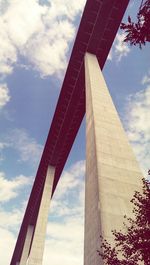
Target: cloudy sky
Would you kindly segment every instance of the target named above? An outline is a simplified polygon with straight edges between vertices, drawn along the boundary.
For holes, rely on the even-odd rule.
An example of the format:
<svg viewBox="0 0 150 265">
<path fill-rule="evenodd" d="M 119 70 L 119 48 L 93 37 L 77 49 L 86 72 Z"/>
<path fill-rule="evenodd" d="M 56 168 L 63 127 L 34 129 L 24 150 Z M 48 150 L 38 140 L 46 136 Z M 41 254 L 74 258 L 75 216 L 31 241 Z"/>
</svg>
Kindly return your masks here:
<svg viewBox="0 0 150 265">
<path fill-rule="evenodd" d="M 0 0 L 0 123 L 0 241 L 0 260 L 2 265 L 9 265 L 23 215 L 37 168 L 53 115 L 74 40 L 85 2 L 85 0 Z M 130 47 L 123 43 L 123 33 L 119 31 L 114 42 L 103 72 L 112 96 L 142 169 L 145 173 L 149 167 L 150 147 L 150 61 L 149 44 L 141 50 L 137 47 Z M 85 167 L 85 121 L 83 121 L 61 179 L 51 205 L 44 256 L 44 265 L 48 265 L 50 260 L 55 265 L 65 264 L 79 265 L 83 264 L 84 183 Z M 140 0 L 133 1 L 131 0 L 123 20 L 126 21 L 128 14 L 135 16 Z"/>
</svg>

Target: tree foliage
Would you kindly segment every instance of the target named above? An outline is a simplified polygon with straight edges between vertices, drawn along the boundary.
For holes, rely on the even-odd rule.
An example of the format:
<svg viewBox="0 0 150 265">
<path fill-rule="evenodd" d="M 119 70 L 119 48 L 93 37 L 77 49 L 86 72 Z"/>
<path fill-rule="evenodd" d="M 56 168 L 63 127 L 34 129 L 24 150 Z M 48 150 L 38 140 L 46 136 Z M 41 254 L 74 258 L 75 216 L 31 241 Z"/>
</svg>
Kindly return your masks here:
<svg viewBox="0 0 150 265">
<path fill-rule="evenodd" d="M 120 231 L 113 230 L 112 233 L 114 237 L 114 247 L 108 241 L 101 237 L 101 250 L 98 251 L 98 253 L 104 261 L 104 264 L 111 265 L 138 265 L 142 264 L 146 265 L 150 265 L 150 181 L 143 179 L 143 193 L 136 191 L 131 202 L 133 205 L 133 210 L 134 218 L 129 218 L 125 216 L 124 228 L 124 232 Z"/>
<path fill-rule="evenodd" d="M 144 45 L 147 43 L 145 42 L 150 42 L 150 0 L 142 0 L 137 16 L 137 21 L 136 23 L 132 22 L 131 18 L 132 17 L 128 16 L 128 22 L 127 24 L 123 23 L 122 22 L 120 28 L 124 30 L 127 34 L 124 40 L 125 42 L 129 42 L 131 46 L 132 45 L 136 45 L 138 44 L 141 49 L 143 44 Z"/>
</svg>

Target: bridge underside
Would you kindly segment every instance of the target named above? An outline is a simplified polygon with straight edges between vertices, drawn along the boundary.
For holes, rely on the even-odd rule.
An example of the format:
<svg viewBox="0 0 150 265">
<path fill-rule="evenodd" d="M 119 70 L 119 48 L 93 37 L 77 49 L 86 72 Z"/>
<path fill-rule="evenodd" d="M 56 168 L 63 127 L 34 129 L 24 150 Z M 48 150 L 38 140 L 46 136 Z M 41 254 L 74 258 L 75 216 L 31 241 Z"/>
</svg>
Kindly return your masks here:
<svg viewBox="0 0 150 265">
<path fill-rule="evenodd" d="M 20 259 L 28 225 L 35 225 L 40 201 L 48 165 L 55 167 L 55 173 L 52 194 L 54 193 L 56 187 L 65 164 L 85 113 L 85 90 L 84 57 L 86 52 L 96 55 L 101 69 L 103 68 L 112 44 L 129 0 L 119 1 L 121 0 L 88 0 L 86 4 L 79 28 L 72 52 L 62 87 L 55 112 L 47 139 L 36 176 L 32 191 L 30 197 L 24 217 L 14 252 L 11 263 L 11 265 L 15 265 Z"/>
</svg>

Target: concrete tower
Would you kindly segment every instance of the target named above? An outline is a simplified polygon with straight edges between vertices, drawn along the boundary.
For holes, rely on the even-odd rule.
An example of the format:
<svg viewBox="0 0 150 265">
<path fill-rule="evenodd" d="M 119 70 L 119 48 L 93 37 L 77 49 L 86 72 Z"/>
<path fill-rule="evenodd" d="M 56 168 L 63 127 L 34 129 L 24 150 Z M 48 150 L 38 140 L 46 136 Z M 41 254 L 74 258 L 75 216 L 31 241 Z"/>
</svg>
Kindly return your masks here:
<svg viewBox="0 0 150 265">
<path fill-rule="evenodd" d="M 96 265 L 100 264 L 100 259 L 96 251 L 100 248 L 100 235 L 107 239 L 111 244 L 113 241 L 111 230 L 114 229 L 119 230 L 123 227 L 123 215 L 132 216 L 132 206 L 130 202 L 135 190 L 141 190 L 141 172 L 122 125 L 110 95 L 97 60 L 96 56 L 88 53 L 85 56 L 85 67 L 86 89 L 86 169 L 85 192 L 85 236 L 84 255 L 85 265 Z"/>
</svg>

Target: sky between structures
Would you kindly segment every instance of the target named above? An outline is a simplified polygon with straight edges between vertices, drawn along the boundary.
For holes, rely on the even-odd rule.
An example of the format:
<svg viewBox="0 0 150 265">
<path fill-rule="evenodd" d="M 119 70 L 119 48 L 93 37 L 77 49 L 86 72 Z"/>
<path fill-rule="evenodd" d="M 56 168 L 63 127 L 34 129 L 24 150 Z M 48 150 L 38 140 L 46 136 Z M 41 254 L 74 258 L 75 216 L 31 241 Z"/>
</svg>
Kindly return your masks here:
<svg viewBox="0 0 150 265">
<path fill-rule="evenodd" d="M 34 178 L 54 111 L 78 26 L 85 2 L 85 0 L 40 0 L 0 0 L 0 118 L 0 236 L 0 260 L 2 265 L 8 265 L 14 248 L 17 235 Z M 150 148 L 150 63 L 149 44 L 142 51 L 136 47 L 131 48 L 122 42 L 124 35 L 119 30 L 113 45 L 103 72 L 115 104 L 125 127 L 142 169 L 146 172 L 149 166 Z M 48 265 L 50 259 L 53 264 L 79 265 L 83 263 L 83 228 L 85 158 L 85 125 L 83 121 L 57 190 L 51 206 L 44 257 L 44 265 Z M 134 16 L 141 1 L 137 0 L 130 2 L 124 18 L 125 21 L 129 14 Z"/>
</svg>

